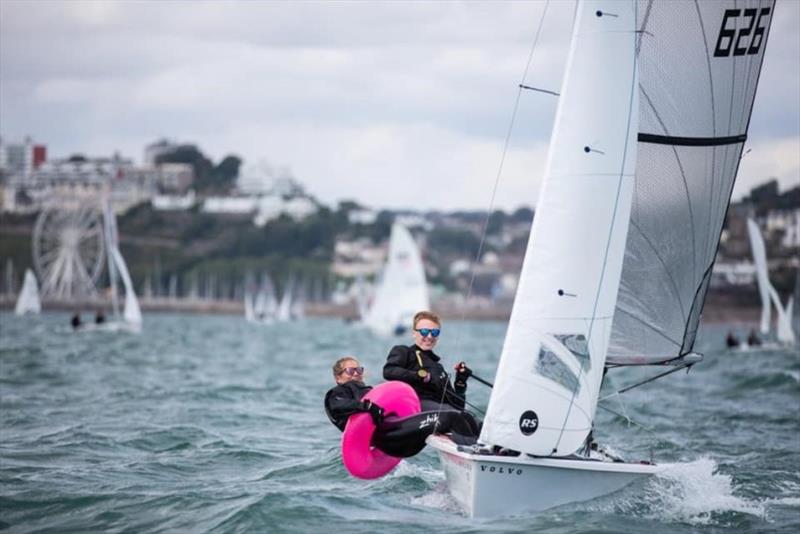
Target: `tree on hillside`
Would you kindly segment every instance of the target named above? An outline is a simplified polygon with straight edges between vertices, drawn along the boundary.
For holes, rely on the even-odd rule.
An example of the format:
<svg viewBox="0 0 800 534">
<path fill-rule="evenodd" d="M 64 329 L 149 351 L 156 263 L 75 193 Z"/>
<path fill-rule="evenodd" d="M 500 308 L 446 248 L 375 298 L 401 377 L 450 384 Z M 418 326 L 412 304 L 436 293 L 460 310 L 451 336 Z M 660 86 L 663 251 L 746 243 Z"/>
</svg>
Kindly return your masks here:
<svg viewBox="0 0 800 534">
<path fill-rule="evenodd" d="M 192 165 L 195 176 L 194 188 L 199 192 L 207 192 L 211 187 L 213 183 L 213 163 L 194 145 L 186 144 L 188 145 L 181 145 L 166 153 L 158 155 L 155 161 L 156 164 L 169 163 L 183 163 Z"/>
<path fill-rule="evenodd" d="M 230 191 L 234 186 L 239 175 L 240 165 L 241 167 L 242 159 L 234 155 L 227 155 L 214 169 L 213 176 L 214 188 L 226 192 Z"/>
</svg>

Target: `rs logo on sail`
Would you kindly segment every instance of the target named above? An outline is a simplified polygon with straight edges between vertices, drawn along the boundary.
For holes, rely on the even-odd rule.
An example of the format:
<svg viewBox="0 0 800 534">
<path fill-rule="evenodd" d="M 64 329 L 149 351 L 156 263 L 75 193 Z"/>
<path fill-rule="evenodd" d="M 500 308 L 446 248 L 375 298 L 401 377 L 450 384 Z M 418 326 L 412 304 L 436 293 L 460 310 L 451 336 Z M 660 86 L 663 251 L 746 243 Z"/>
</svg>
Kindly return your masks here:
<svg viewBox="0 0 800 534">
<path fill-rule="evenodd" d="M 532 410 L 528 410 L 523 413 L 520 418 L 519 425 L 520 430 L 523 434 L 527 436 L 532 434 L 536 431 L 538 427 L 539 421 L 537 414 Z"/>
</svg>

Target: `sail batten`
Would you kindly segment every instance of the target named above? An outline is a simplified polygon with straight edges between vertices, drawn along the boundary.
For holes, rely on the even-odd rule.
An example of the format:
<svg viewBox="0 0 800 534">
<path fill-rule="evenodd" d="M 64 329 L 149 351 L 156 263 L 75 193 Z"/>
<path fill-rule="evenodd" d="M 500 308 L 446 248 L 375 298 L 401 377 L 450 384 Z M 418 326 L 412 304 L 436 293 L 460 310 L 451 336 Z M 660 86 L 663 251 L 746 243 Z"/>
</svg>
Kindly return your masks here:
<svg viewBox="0 0 800 534">
<path fill-rule="evenodd" d="M 638 133 L 638 141 L 644 143 L 684 146 L 720 146 L 740 143 L 744 143 L 747 138 L 747 134 L 742 134 L 730 136 L 712 137 L 683 137 L 644 133 Z"/>
</svg>

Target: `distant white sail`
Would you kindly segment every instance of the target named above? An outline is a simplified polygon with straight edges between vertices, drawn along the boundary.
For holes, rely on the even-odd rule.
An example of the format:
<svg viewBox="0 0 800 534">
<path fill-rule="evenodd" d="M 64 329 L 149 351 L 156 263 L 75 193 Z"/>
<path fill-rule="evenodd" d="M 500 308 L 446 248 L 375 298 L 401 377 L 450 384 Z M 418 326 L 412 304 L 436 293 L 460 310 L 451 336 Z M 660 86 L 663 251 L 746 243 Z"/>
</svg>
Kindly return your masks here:
<svg viewBox="0 0 800 534">
<path fill-rule="evenodd" d="M 116 267 L 121 278 L 125 289 L 125 303 L 123 313 L 123 320 L 130 325 L 136 328 L 140 327 L 142 323 L 142 314 L 126 264 L 118 248 L 113 246 L 112 252 Z"/>
<path fill-rule="evenodd" d="M 359 273 L 356 277 L 354 282 L 355 286 L 355 297 L 358 314 L 362 321 L 365 319 L 369 310 L 367 290 L 363 275 Z"/>
<path fill-rule="evenodd" d="M 781 304 L 779 296 L 777 292 L 771 284 L 769 287 L 770 295 L 777 311 L 778 319 L 777 321 L 776 336 L 779 342 L 786 346 L 794 346 L 796 342 L 795 334 L 792 327 L 791 320 L 792 310 L 794 303 L 793 297 L 790 297 L 785 309 Z"/>
<path fill-rule="evenodd" d="M 307 295 L 306 285 L 303 282 L 295 287 L 290 313 L 292 320 L 301 320 L 305 318 L 305 311 Z"/>
<path fill-rule="evenodd" d="M 771 307 L 770 284 L 768 276 L 766 249 L 764 241 L 758 226 L 752 218 L 747 218 L 747 227 L 751 246 L 751 250 L 756 268 L 757 283 L 762 304 L 762 310 L 760 326 L 760 331 L 763 336 L 769 333 L 771 320 Z"/>
<path fill-rule="evenodd" d="M 245 317 L 247 321 L 253 321 L 255 317 L 253 301 L 253 297 L 249 292 L 245 292 L 244 297 L 244 303 Z"/>
<path fill-rule="evenodd" d="M 387 261 L 381 281 L 376 290 L 372 304 L 363 320 L 364 324 L 377 334 L 383 336 L 390 336 L 400 328 L 410 328 L 413 317 L 416 312 L 429 309 L 430 305 L 423 262 L 417 245 L 408 229 L 400 223 L 395 223 L 392 227 Z"/>
<path fill-rule="evenodd" d="M 295 284 L 295 277 L 292 275 L 284 288 L 284 291 L 277 309 L 276 316 L 277 321 L 282 322 L 286 322 L 292 320 L 292 316 L 293 296 Z"/>
<path fill-rule="evenodd" d="M 23 285 L 16 303 L 15 310 L 15 315 L 34 314 L 39 314 L 41 311 L 41 307 L 38 284 L 35 275 L 31 269 L 27 269 L 25 273 Z"/>
</svg>

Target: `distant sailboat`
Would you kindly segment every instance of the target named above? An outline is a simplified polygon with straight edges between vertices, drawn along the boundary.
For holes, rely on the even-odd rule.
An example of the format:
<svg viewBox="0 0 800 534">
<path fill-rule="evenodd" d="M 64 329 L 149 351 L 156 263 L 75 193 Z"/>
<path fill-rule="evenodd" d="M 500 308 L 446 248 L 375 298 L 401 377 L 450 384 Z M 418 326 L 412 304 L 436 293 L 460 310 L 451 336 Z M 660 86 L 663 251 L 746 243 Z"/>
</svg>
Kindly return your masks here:
<svg viewBox="0 0 800 534">
<path fill-rule="evenodd" d="M 110 200 L 106 199 L 104 206 L 104 229 L 107 257 L 107 264 L 112 304 L 112 319 L 100 322 L 81 326 L 80 330 L 126 331 L 134 333 L 140 333 L 142 324 L 142 313 L 126 263 L 119 249 L 116 218 L 111 208 Z M 118 291 L 118 276 L 124 289 L 124 307 L 121 313 Z"/>
<path fill-rule="evenodd" d="M 774 304 L 777 314 L 776 336 L 779 343 L 786 346 L 794 346 L 796 342 L 796 337 L 791 324 L 792 310 L 794 303 L 793 297 L 790 296 L 785 309 L 782 304 L 779 295 L 769 280 L 765 241 L 757 224 L 752 218 L 747 218 L 747 225 L 754 262 L 756 267 L 757 282 L 762 303 L 762 311 L 760 325 L 760 331 L 763 336 L 769 334 L 771 327 L 771 309 Z"/>
<path fill-rule="evenodd" d="M 279 322 L 287 322 L 295 320 L 299 320 L 304 318 L 304 303 L 300 297 L 297 288 L 298 286 L 296 276 L 292 274 L 285 286 L 276 313 L 276 320 Z"/>
<path fill-rule="evenodd" d="M 31 269 L 27 269 L 25 273 L 23 285 L 16 303 L 15 310 L 15 315 L 38 314 L 41 312 L 41 307 L 38 284 L 35 275 Z"/>
<path fill-rule="evenodd" d="M 410 328 L 413 317 L 416 312 L 430 309 L 430 304 L 424 267 L 419 249 L 408 229 L 400 223 L 395 223 L 392 227 L 387 261 L 371 305 L 362 319 L 363 323 L 377 335 L 386 337 L 399 334 Z"/>
<path fill-rule="evenodd" d="M 274 286 L 269 276 L 264 274 L 260 285 L 257 292 L 254 294 L 249 291 L 245 291 L 245 318 L 250 322 L 265 324 L 271 324 L 275 321 L 277 312 L 278 305 L 275 297 Z"/>
</svg>

